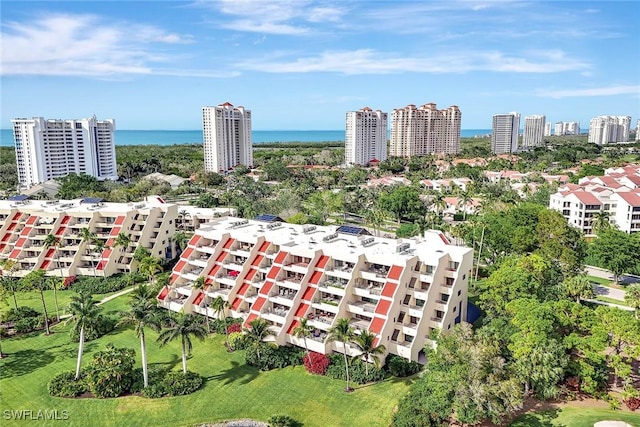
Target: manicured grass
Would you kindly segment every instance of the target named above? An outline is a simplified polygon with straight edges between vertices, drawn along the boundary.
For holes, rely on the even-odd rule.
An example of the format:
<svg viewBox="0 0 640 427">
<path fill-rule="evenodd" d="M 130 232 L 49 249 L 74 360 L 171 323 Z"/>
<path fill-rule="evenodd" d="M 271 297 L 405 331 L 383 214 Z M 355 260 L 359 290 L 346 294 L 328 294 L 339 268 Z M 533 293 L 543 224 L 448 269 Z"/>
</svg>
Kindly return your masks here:
<svg viewBox="0 0 640 427">
<path fill-rule="evenodd" d="M 613 282 L 612 280 L 589 275 L 587 277 L 590 282 L 599 284 L 600 285 L 610 287 Z"/>
<path fill-rule="evenodd" d="M 55 398 L 48 395 L 46 382 L 59 371 L 75 369 L 77 344 L 69 342 L 69 326 L 57 325 L 52 335 L 46 336 L 40 333 L 2 341 L 3 351 L 10 356 L 0 362 L 0 389 L 3 410 L 68 410 L 69 419 L 58 423 L 67 426 L 182 426 L 241 418 L 250 418 L 264 421 L 274 414 L 286 414 L 303 423 L 304 427 L 321 426 L 389 426 L 394 407 L 406 392 L 411 381 L 393 379 L 369 386 L 359 387 L 352 393 L 344 393 L 344 382 L 308 374 L 302 366 L 265 372 L 261 372 L 244 364 L 244 351 L 227 353 L 223 345 L 224 337 L 214 336 L 203 342 L 195 341 L 193 355 L 188 361 L 188 368 L 206 378 L 203 388 L 192 395 L 171 398 L 153 399 L 131 396 L 114 399 L 71 399 Z M 179 343 L 175 342 L 162 349 L 155 343 L 156 333 L 147 330 L 148 359 L 150 364 L 182 369 Z M 131 329 L 120 329 L 94 342 L 87 343 L 83 367 L 91 359 L 91 355 L 111 341 L 115 346 L 134 348 L 139 362 L 139 341 Z M 128 297 L 120 297 L 104 304 L 105 312 L 112 314 L 126 308 Z M 28 425 L 29 421 L 6 421 L 2 425 Z M 32 424 L 44 425 L 40 420 Z"/>
<path fill-rule="evenodd" d="M 596 295 L 596 299 L 600 301 L 611 303 L 624 306 L 630 306 L 624 301 L 623 301 L 616 299 L 598 295 L 597 297 Z"/>
<path fill-rule="evenodd" d="M 593 427 L 594 423 L 605 420 L 616 421 L 624 421 L 634 426 L 640 426 L 640 414 L 610 410 L 586 408 L 577 408 L 573 407 L 554 410 L 542 411 L 538 413 L 522 415 L 509 425 L 512 427 L 550 427 L 554 426 L 561 427 Z"/>
</svg>

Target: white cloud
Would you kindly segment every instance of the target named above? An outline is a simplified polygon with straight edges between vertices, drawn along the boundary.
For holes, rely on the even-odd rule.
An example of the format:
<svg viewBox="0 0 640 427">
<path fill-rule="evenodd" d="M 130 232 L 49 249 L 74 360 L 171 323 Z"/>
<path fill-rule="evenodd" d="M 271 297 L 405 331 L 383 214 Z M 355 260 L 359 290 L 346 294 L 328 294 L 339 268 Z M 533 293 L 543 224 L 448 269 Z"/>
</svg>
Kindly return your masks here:
<svg viewBox="0 0 640 427">
<path fill-rule="evenodd" d="M 311 33 L 311 24 L 332 22 L 333 23 L 339 22 L 345 12 L 343 8 L 325 5 L 315 6 L 310 0 L 294 0 L 290 1 L 278 0 L 221 0 L 217 2 L 199 1 L 194 5 L 208 8 L 212 8 L 231 19 L 217 22 L 217 25 L 222 28 L 238 31 L 283 35 L 299 35 Z"/>
<path fill-rule="evenodd" d="M 183 44 L 193 42 L 190 36 L 167 32 L 155 26 L 132 23 L 104 23 L 103 18 L 93 15 L 58 14 L 35 19 L 31 22 L 4 22 L 1 37 L 4 45 L 1 54 L 0 75 L 105 76 L 110 76 L 126 74 L 154 74 L 158 73 L 151 64 L 169 62 L 172 58 L 157 48 L 163 45 Z"/>
<path fill-rule="evenodd" d="M 483 71 L 525 73 L 550 73 L 577 70 L 588 68 L 588 64 L 567 57 L 559 51 L 531 53 L 530 58 L 526 58 L 506 55 L 500 52 L 463 52 L 453 55 L 413 56 L 399 57 L 387 52 L 380 52 L 369 49 L 359 49 L 351 51 L 326 51 L 316 56 L 301 57 L 289 60 L 283 59 L 284 54 L 279 54 L 277 58 L 272 57 L 261 60 L 257 58 L 238 64 L 238 68 L 275 73 L 299 73 L 320 72 L 339 73 L 351 75 L 362 74 L 383 74 L 407 72 L 426 73 L 463 73 L 473 71 Z"/>
<path fill-rule="evenodd" d="M 615 86 L 592 88 L 570 89 L 554 90 L 546 89 L 537 91 L 537 96 L 544 97 L 548 97 L 557 99 L 571 97 L 613 96 L 618 95 L 633 95 L 640 96 L 640 85 L 619 85 Z"/>
</svg>

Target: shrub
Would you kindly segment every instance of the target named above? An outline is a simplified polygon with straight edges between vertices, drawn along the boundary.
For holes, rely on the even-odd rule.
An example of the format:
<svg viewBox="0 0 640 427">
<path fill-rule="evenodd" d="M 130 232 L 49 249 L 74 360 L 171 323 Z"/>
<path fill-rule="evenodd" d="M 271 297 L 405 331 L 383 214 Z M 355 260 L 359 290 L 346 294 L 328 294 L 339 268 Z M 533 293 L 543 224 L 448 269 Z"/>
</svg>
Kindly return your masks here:
<svg viewBox="0 0 640 427">
<path fill-rule="evenodd" d="M 302 425 L 300 423 L 291 417 L 286 415 L 272 415 L 267 421 L 269 427 L 297 427 Z"/>
<path fill-rule="evenodd" d="M 385 364 L 385 369 L 392 375 L 396 377 L 405 377 L 410 376 L 419 372 L 423 368 L 418 362 L 410 361 L 400 356 L 392 354 L 389 354 L 386 359 Z"/>
<path fill-rule="evenodd" d="M 75 377 L 75 372 L 71 371 L 62 371 L 54 376 L 48 383 L 48 391 L 51 396 L 62 397 L 75 397 L 88 391 L 88 387 L 85 379 L 82 375 L 76 382 Z"/>
<path fill-rule="evenodd" d="M 240 332 L 234 332 L 230 333 L 228 339 L 231 349 L 238 350 L 243 350 L 247 348 L 250 343 L 245 333 Z"/>
<path fill-rule="evenodd" d="M 239 318 L 238 319 L 232 318 L 226 318 L 225 320 L 215 319 L 211 322 L 211 328 L 214 333 L 219 334 L 225 334 L 229 327 L 237 324 L 240 326 L 240 330 L 242 330 L 240 324 L 243 320 Z"/>
<path fill-rule="evenodd" d="M 624 401 L 625 405 L 632 411 L 635 411 L 640 408 L 640 398 L 634 397 L 632 397 L 625 400 Z"/>
<path fill-rule="evenodd" d="M 364 361 L 360 359 L 353 359 L 350 364 L 349 372 L 351 382 L 358 384 L 363 384 L 380 381 L 384 379 L 384 371 L 372 364 L 369 364 L 368 369 L 368 375 L 366 374 L 367 368 Z M 346 380 L 346 375 L 345 371 L 344 356 L 341 354 L 336 353 L 329 356 L 330 362 L 325 375 L 334 379 Z"/>
<path fill-rule="evenodd" d="M 325 355 L 314 352 L 309 353 L 311 354 L 303 356 L 303 363 L 307 371 L 312 374 L 320 375 L 324 375 L 328 366 L 330 362 L 329 358 Z"/>
<path fill-rule="evenodd" d="M 130 391 L 135 379 L 134 367 L 135 359 L 135 350 L 126 348 L 116 348 L 112 344 L 108 344 L 106 349 L 95 354 L 92 361 L 87 368 L 87 381 L 90 390 L 94 396 L 103 398 L 108 397 L 117 397 Z"/>
<path fill-rule="evenodd" d="M 42 316 L 42 314 L 30 307 L 21 306 L 17 308 L 12 308 L 2 316 L 2 322 L 15 322 L 22 319 L 32 318 Z"/>
<path fill-rule="evenodd" d="M 229 325 L 227 329 L 227 334 L 230 334 L 238 332 L 242 332 L 242 328 L 240 324 L 241 323 L 234 323 L 230 325 Z"/>
<path fill-rule="evenodd" d="M 245 360 L 248 365 L 256 367 L 263 371 L 294 365 L 300 365 L 304 354 L 304 350 L 298 347 L 290 346 L 278 346 L 271 344 L 259 343 L 260 353 L 260 358 L 258 358 L 258 354 L 256 346 L 250 346 L 246 349 Z"/>
<path fill-rule="evenodd" d="M 149 385 L 147 389 L 154 385 L 161 385 L 161 384 L 169 369 L 157 367 L 149 367 L 148 370 L 148 381 Z M 142 368 L 135 368 L 133 374 L 133 381 L 130 390 L 131 393 L 135 393 L 142 392 L 143 395 L 146 395 L 144 390 L 144 379 L 143 375 Z"/>
<path fill-rule="evenodd" d="M 39 330 L 44 328 L 44 319 L 41 315 L 37 317 L 33 317 L 23 318 L 19 320 L 15 321 L 14 326 L 16 333 L 25 333 L 34 331 Z"/>
<path fill-rule="evenodd" d="M 97 318 L 89 323 L 85 327 L 85 341 L 89 341 L 94 340 L 101 337 L 114 330 L 116 324 L 116 320 L 108 316 L 100 314 Z M 79 342 L 79 333 L 74 328 L 70 330 L 70 335 L 71 339 L 75 342 Z"/>
<path fill-rule="evenodd" d="M 163 381 L 164 391 L 169 396 L 177 396 L 190 394 L 199 389 L 203 382 L 202 378 L 199 374 L 189 371 L 186 374 L 181 371 L 174 371 L 167 373 Z"/>
<path fill-rule="evenodd" d="M 118 291 L 123 289 L 132 283 L 132 281 L 139 283 L 142 276 L 130 275 L 114 275 L 116 276 L 104 277 L 89 277 L 85 276 L 80 278 L 69 286 L 70 289 L 80 293 L 86 292 L 92 294 L 104 294 Z"/>
</svg>

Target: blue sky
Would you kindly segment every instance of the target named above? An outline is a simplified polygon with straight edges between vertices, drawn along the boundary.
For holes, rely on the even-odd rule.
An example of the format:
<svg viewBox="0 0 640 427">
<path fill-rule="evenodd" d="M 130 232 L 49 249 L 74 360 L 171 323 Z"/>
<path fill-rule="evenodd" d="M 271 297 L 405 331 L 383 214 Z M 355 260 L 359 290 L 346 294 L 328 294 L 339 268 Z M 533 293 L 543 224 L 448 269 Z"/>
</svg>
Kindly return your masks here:
<svg viewBox="0 0 640 427">
<path fill-rule="evenodd" d="M 92 115 L 116 119 L 118 129 L 201 129 L 201 106 L 230 102 L 252 110 L 254 130 L 290 130 L 343 129 L 345 113 L 367 106 L 389 112 L 410 104 L 436 103 L 441 109 L 455 104 L 461 108 L 463 129 L 490 128 L 492 114 L 519 111 L 522 115 L 545 114 L 550 121 L 579 121 L 584 129 L 591 117 L 599 115 L 631 115 L 634 124 L 640 112 L 640 2 L 444 1 L 307 1 L 233 0 L 182 2 L 162 1 L 100 1 L 45 2 L 1 0 L 1 128 L 8 128 L 12 117 L 80 118 Z"/>
</svg>

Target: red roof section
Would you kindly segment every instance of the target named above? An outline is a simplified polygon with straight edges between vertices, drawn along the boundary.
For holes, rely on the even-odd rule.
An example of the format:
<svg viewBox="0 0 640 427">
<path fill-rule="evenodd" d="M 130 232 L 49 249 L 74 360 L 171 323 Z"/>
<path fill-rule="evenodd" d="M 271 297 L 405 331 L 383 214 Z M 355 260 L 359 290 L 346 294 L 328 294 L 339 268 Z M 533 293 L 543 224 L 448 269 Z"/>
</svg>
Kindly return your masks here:
<svg viewBox="0 0 640 427">
<path fill-rule="evenodd" d="M 17 257 L 20 253 L 20 249 L 15 249 L 10 253 L 9 258 L 17 258 Z"/>
<path fill-rule="evenodd" d="M 403 267 L 395 265 L 393 265 L 390 270 L 389 275 L 388 273 L 388 278 L 394 280 L 398 281 L 403 270 Z"/>
<path fill-rule="evenodd" d="M 122 225 L 124 223 L 125 217 L 126 216 L 119 216 L 116 218 L 115 225 Z"/>
<path fill-rule="evenodd" d="M 195 246 L 197 246 L 197 244 L 201 238 L 201 236 L 196 234 L 192 236 L 188 243 L 188 245 Z"/>
<path fill-rule="evenodd" d="M 18 247 L 22 247 L 26 241 L 26 238 L 19 238 L 15 246 Z"/>
<path fill-rule="evenodd" d="M 307 287 L 307 288 L 302 296 L 302 300 L 308 301 L 312 301 L 311 300 L 316 290 L 316 288 L 311 287 Z"/>
<path fill-rule="evenodd" d="M 288 253 L 283 251 L 280 251 L 276 257 L 275 259 L 275 263 L 278 264 L 282 264 Z"/>
<path fill-rule="evenodd" d="M 186 263 L 186 261 L 182 260 L 180 260 L 174 268 L 174 271 L 179 272 L 181 272 L 183 268 Z"/>
<path fill-rule="evenodd" d="M 588 192 L 584 191 L 576 191 L 572 193 L 577 197 L 579 201 L 586 205 L 601 205 L 602 203 L 592 194 Z"/>
<path fill-rule="evenodd" d="M 252 261 L 251 265 L 254 266 L 259 266 L 259 265 L 262 261 L 264 258 L 264 256 L 263 255 L 259 255 Z"/>
<path fill-rule="evenodd" d="M 239 306 L 241 305 L 242 301 L 240 298 L 235 298 L 231 306 L 233 310 L 238 310 Z"/>
<path fill-rule="evenodd" d="M 192 304 L 197 306 L 201 303 L 205 296 L 205 294 L 201 292 L 198 295 L 193 302 L 194 303 Z"/>
<path fill-rule="evenodd" d="M 45 258 L 51 258 L 55 252 L 55 248 L 52 248 L 48 249 L 47 254 L 46 252 Z"/>
<path fill-rule="evenodd" d="M 262 287 L 259 292 L 260 294 L 267 295 L 273 286 L 274 284 L 274 282 L 266 282 Z"/>
<path fill-rule="evenodd" d="M 246 328 L 247 327 L 249 326 L 251 321 L 252 321 L 258 317 L 258 315 L 253 313 L 250 313 L 246 320 L 244 324 Z"/>
<path fill-rule="evenodd" d="M 318 284 L 319 281 L 323 274 L 322 272 L 318 271 L 314 271 L 310 279 L 310 283 L 314 284 Z"/>
<path fill-rule="evenodd" d="M 216 262 L 220 262 L 226 257 L 228 253 L 224 251 L 219 254 L 220 255 L 216 258 Z"/>
<path fill-rule="evenodd" d="M 33 215 L 31 215 L 28 219 L 26 223 L 26 224 L 31 225 L 32 225 L 37 221 L 38 217 L 39 216 Z"/>
<path fill-rule="evenodd" d="M 223 247 L 225 249 L 229 249 L 235 241 L 235 239 L 231 238 L 229 238 L 225 243 Z"/>
<path fill-rule="evenodd" d="M 111 229 L 110 236 L 116 236 L 120 233 L 121 227 L 119 226 L 117 226 Z"/>
<path fill-rule="evenodd" d="M 238 294 L 244 296 L 244 295 L 249 287 L 249 284 L 243 283 L 239 289 Z"/>
<path fill-rule="evenodd" d="M 384 299 L 380 299 L 375 311 L 376 314 L 384 315 L 386 316 L 388 312 L 391 305 L 390 301 Z"/>
<path fill-rule="evenodd" d="M 257 270 L 255 269 L 250 269 L 246 275 L 245 274 L 244 280 L 250 280 L 254 277 L 257 272 Z"/>
<path fill-rule="evenodd" d="M 266 301 L 266 298 L 264 297 L 259 297 L 256 301 L 251 308 L 251 309 L 259 312 L 262 308 Z"/>
<path fill-rule="evenodd" d="M 379 335 L 381 332 L 385 322 L 386 321 L 382 318 L 378 317 L 374 317 L 369 328 L 370 331 L 374 333 Z"/>
<path fill-rule="evenodd" d="M 261 245 L 258 251 L 258 252 L 265 253 L 268 248 L 270 244 L 270 242 L 266 241 L 264 241 Z"/>
<path fill-rule="evenodd" d="M 327 263 L 329 259 L 329 256 L 322 255 L 319 260 L 317 264 L 317 267 L 323 269 Z"/>
<path fill-rule="evenodd" d="M 41 266 L 40 269 L 42 269 L 46 270 L 49 265 L 51 261 L 52 260 L 44 260 L 44 261 Z"/>
<path fill-rule="evenodd" d="M 62 220 L 61 224 L 64 225 L 66 225 L 69 221 L 71 217 L 67 215 L 65 215 Z"/>
<path fill-rule="evenodd" d="M 163 300 L 164 300 L 169 292 L 169 289 L 166 287 L 164 287 L 158 296 L 158 299 Z"/>
<path fill-rule="evenodd" d="M 187 247 L 184 251 L 181 256 L 182 259 L 189 259 L 189 257 L 192 253 L 194 250 L 193 248 L 189 247 Z"/>
<path fill-rule="evenodd" d="M 270 279 L 275 279 L 281 269 L 281 267 L 273 266 L 270 270 L 267 276 Z"/>
<path fill-rule="evenodd" d="M 296 317 L 304 317 L 304 316 L 306 313 L 309 306 L 308 304 L 303 303 L 301 304 L 300 304 L 296 311 L 294 315 Z"/>
<path fill-rule="evenodd" d="M 389 298 L 393 298 L 393 296 L 398 286 L 399 285 L 389 282 L 387 282 L 383 288 L 382 292 L 382 296 L 388 297 Z"/>
</svg>

